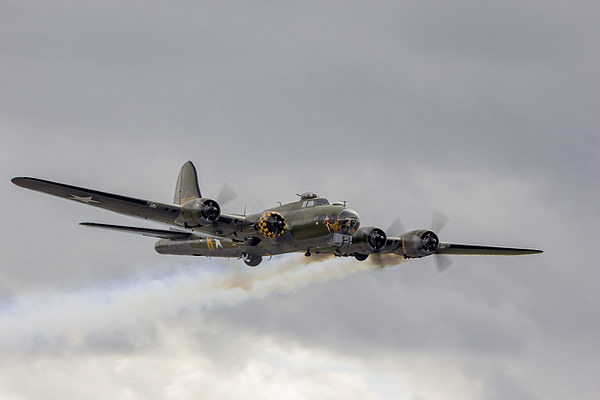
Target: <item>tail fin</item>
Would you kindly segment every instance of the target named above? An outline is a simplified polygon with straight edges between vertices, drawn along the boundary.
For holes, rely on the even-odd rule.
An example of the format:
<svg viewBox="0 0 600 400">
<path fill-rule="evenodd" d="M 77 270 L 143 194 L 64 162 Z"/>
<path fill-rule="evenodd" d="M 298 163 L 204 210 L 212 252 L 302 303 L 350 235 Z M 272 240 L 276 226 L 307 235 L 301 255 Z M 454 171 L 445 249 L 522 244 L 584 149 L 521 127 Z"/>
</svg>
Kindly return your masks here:
<svg viewBox="0 0 600 400">
<path fill-rule="evenodd" d="M 193 199 L 202 197 L 199 189 L 196 169 L 191 161 L 187 161 L 181 168 L 177 181 L 174 199 L 174 204 L 183 204 L 188 201 Z"/>
</svg>

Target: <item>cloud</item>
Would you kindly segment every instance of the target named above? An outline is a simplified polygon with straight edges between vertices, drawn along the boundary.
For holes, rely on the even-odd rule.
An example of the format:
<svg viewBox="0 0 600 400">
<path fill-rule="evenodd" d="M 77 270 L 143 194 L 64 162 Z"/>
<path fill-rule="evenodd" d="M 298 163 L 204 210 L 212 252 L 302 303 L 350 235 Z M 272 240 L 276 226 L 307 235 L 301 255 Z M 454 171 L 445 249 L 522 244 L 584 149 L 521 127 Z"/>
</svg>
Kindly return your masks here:
<svg viewBox="0 0 600 400">
<path fill-rule="evenodd" d="M 134 282 L 118 287 L 103 287 L 45 299 L 23 299 L 8 308 L 0 321 L 4 370 L 12 383 L 3 387 L 7 392 L 34 398 L 43 391 L 47 398 L 70 396 L 76 398 L 88 387 L 85 383 L 91 375 L 102 388 L 93 396 L 189 398 L 200 394 L 233 399 L 247 390 L 250 397 L 321 398 L 342 397 L 354 393 L 355 397 L 369 399 L 401 393 L 443 398 L 440 388 L 476 398 L 478 392 L 462 370 L 449 372 L 443 367 L 459 355 L 477 360 L 483 353 L 496 359 L 518 349 L 514 343 L 505 343 L 506 349 L 497 348 L 498 343 L 510 337 L 527 336 L 528 325 L 516 325 L 515 310 L 503 305 L 490 307 L 475 303 L 460 293 L 400 285 L 392 292 L 375 294 L 379 289 L 371 274 L 384 280 L 388 270 L 358 274 L 373 269 L 369 264 L 337 259 L 305 264 L 303 256 L 285 256 L 282 261 L 266 268 L 224 273 L 187 271 L 163 280 Z M 310 284 L 342 279 L 346 278 L 343 285 L 321 287 L 329 294 L 325 297 L 308 288 Z M 418 376 L 422 371 L 438 382 L 437 389 Z M 511 321 L 505 332 L 497 331 L 497 320 Z M 28 377 L 38 383 L 26 389 L 18 384 Z M 66 373 L 79 384 L 72 385 L 59 378 Z M 446 356 L 432 358 L 428 353 L 433 350 Z M 388 324 L 382 324 L 379 315 L 389 315 Z M 352 313 L 339 319 L 340 311 L 344 309 Z M 312 305 L 295 296 L 313 298 Z M 365 287 L 360 275 L 372 283 Z M 464 332 L 452 332 L 458 324 Z M 313 311 L 302 317 L 307 306 Z M 379 343 L 376 350 L 368 343 Z M 370 321 L 378 327 L 372 332 Z"/>
<path fill-rule="evenodd" d="M 88 396 L 91 388 L 102 398 L 225 397 L 242 392 L 247 398 L 277 398 L 331 397 L 331 388 L 353 390 L 355 398 L 599 398 L 594 372 L 598 370 L 598 269 L 593 244 L 599 217 L 598 98 L 597 6 L 585 2 L 557 3 L 511 2 L 499 4 L 386 2 L 374 9 L 360 2 L 283 4 L 121 3 L 107 1 L 89 6 L 66 0 L 46 5 L 23 1 L 6 3 L 0 16 L 0 136 L 3 140 L 0 168 L 4 172 L 0 269 L 1 398 Z M 338 259 L 287 270 L 285 257 L 248 272 L 239 262 L 159 256 L 148 239 L 84 229 L 76 224 L 85 221 L 140 225 L 139 221 L 25 191 L 8 182 L 13 176 L 28 175 L 154 200 L 171 201 L 179 166 L 190 158 L 200 170 L 202 193 L 216 195 L 225 180 L 241 195 L 226 211 L 240 212 L 260 199 L 265 206 L 295 200 L 295 193 L 313 190 L 334 200 L 344 200 L 360 213 L 362 224 L 386 227 L 399 216 L 407 229 L 430 227 L 432 210 L 440 210 L 452 218 L 439 235 L 444 240 L 542 247 L 544 255 L 518 258 L 456 257 L 451 269 L 438 275 L 431 260 L 414 260 L 399 266 L 346 275 L 342 267 L 371 266 Z"/>
<path fill-rule="evenodd" d="M 107 395 L 121 397 L 145 395 L 172 398 L 190 398 L 199 394 L 225 398 L 237 398 L 248 390 L 251 398 L 293 398 L 298 397 L 328 398 L 332 396 L 351 395 L 366 399 L 376 398 L 362 374 L 360 367 L 352 368 L 329 355 L 294 345 L 291 351 L 286 345 L 259 338 L 255 345 L 256 336 L 230 331 L 220 334 L 213 330 L 219 327 L 205 321 L 205 314 L 211 312 L 219 313 L 249 300 L 294 293 L 311 284 L 342 278 L 372 268 L 367 264 L 338 259 L 306 264 L 303 256 L 283 256 L 284 260 L 269 268 L 225 273 L 186 272 L 160 280 L 135 282 L 114 288 L 101 287 L 47 298 L 31 298 L 19 299 L 6 308 L 0 318 L 2 369 L 11 380 L 3 388 L 7 395 L 34 397 L 44 392 L 46 398 L 76 398 L 88 388 L 90 373 L 102 388 L 93 394 L 93 399 Z M 36 385 L 26 389 L 20 385 L 27 377 L 35 379 Z M 75 384 L 60 379 L 67 372 Z M 237 383 L 233 387 L 227 383 L 233 379 Z M 277 364 L 281 364 L 286 368 L 279 370 Z"/>
<path fill-rule="evenodd" d="M 203 353 L 193 353 L 188 350 L 193 344 L 187 334 L 170 329 L 166 335 L 165 342 L 153 350 L 134 357 L 123 354 L 110 354 L 93 358 L 80 355 L 67 355 L 63 357 L 38 359 L 35 363 L 17 359 L 4 360 L 0 362 L 6 372 L 3 376 L 10 379 L 3 387 L 5 398 L 34 398 L 38 397 L 72 399 L 84 397 L 92 399 L 111 398 L 148 398 L 189 399 L 201 396 L 223 399 L 236 399 L 242 397 L 253 399 L 298 398 L 309 398 L 323 399 L 343 396 L 361 399 L 376 399 L 377 395 L 365 379 L 365 370 L 349 365 L 327 355 L 300 348 L 291 349 L 274 343 L 242 342 L 252 349 L 252 357 L 247 359 L 242 351 L 238 356 L 235 368 L 221 365 L 218 360 Z M 22 385 L 23 381 L 35 378 L 36 385 Z M 64 379 L 65 374 L 69 376 L 69 380 Z"/>
</svg>

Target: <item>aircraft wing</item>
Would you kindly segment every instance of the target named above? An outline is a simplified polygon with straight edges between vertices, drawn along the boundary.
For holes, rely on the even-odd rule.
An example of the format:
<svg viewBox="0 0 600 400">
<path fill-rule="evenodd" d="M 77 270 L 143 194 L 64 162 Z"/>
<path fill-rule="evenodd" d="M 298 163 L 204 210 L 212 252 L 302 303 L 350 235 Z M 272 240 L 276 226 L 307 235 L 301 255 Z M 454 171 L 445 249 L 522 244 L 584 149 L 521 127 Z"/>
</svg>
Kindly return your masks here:
<svg viewBox="0 0 600 400">
<path fill-rule="evenodd" d="M 444 242 L 440 242 L 438 250 L 436 252 L 437 254 L 460 255 L 521 255 L 542 253 L 542 250 L 534 249 L 503 247 L 478 245 Z"/>
<path fill-rule="evenodd" d="M 144 236 L 164 239 L 179 240 L 189 239 L 192 233 L 175 230 L 165 230 L 146 228 L 135 227 L 115 225 L 86 222 L 82 222 L 80 225 L 91 227 L 124 232 L 143 235 Z"/>
<path fill-rule="evenodd" d="M 116 231 L 136 234 L 149 237 L 159 238 L 160 240 L 155 243 L 155 249 L 159 254 L 174 255 L 188 255 L 214 257 L 229 258 L 233 257 L 237 258 L 241 258 L 245 252 L 260 258 L 265 254 L 260 248 L 254 247 L 250 249 L 242 242 L 235 242 L 231 239 L 188 232 L 177 230 L 166 230 L 115 225 L 87 222 L 83 222 L 79 225 Z"/>
<path fill-rule="evenodd" d="M 21 187 L 60 197 L 126 215 L 147 219 L 173 225 L 176 218 L 179 214 L 181 209 L 180 205 L 156 202 L 130 197 L 89 189 L 28 177 L 17 177 L 12 179 L 13 183 Z"/>
</svg>

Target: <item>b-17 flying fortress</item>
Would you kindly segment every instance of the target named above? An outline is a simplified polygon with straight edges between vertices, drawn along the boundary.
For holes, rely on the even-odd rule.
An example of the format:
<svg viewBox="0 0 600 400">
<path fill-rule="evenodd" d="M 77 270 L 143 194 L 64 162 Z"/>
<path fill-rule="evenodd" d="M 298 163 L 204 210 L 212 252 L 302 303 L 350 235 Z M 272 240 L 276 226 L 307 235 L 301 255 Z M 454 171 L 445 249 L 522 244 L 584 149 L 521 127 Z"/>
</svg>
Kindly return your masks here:
<svg viewBox="0 0 600 400">
<path fill-rule="evenodd" d="M 438 266 L 443 270 L 449 263 L 441 260 L 446 255 L 520 255 L 541 253 L 542 250 L 442 242 L 433 230 L 421 229 L 391 234 L 376 226 L 362 226 L 359 214 L 342 202 L 332 202 L 309 191 L 298 196 L 299 200 L 247 215 L 224 213 L 218 200 L 202 196 L 198 184 L 196 169 L 189 160 L 182 167 L 178 177 L 173 204 L 140 199 L 28 177 L 17 177 L 12 179 L 13 183 L 19 186 L 123 214 L 171 225 L 172 229 L 154 229 L 86 222 L 81 225 L 133 233 L 156 238 L 155 250 L 161 254 L 240 258 L 249 266 L 254 267 L 259 265 L 264 257 L 287 253 L 300 252 L 308 256 L 315 254 L 328 254 L 341 257 L 353 257 L 360 261 L 383 255 L 408 259 L 434 255 L 439 257 Z"/>
</svg>

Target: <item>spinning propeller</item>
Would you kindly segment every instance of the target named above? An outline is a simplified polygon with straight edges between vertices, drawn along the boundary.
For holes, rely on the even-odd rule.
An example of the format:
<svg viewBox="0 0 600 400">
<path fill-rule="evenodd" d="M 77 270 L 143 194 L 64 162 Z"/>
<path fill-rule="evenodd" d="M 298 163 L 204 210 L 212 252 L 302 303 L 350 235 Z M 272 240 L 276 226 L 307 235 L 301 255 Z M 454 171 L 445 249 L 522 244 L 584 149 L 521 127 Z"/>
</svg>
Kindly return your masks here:
<svg viewBox="0 0 600 400">
<path fill-rule="evenodd" d="M 447 223 L 449 221 L 449 217 L 439 211 L 434 210 L 432 216 L 432 231 L 439 233 Z M 438 272 L 442 272 L 446 270 L 451 266 L 452 262 L 451 258 L 447 256 L 439 254 L 434 254 L 435 258 L 436 267 Z M 436 245 L 436 251 L 439 246 L 439 239 Z"/>
</svg>

